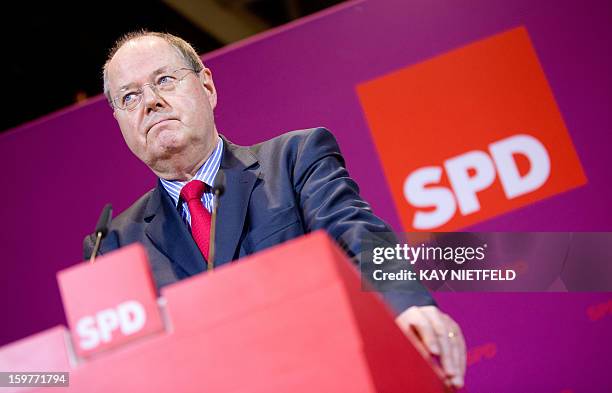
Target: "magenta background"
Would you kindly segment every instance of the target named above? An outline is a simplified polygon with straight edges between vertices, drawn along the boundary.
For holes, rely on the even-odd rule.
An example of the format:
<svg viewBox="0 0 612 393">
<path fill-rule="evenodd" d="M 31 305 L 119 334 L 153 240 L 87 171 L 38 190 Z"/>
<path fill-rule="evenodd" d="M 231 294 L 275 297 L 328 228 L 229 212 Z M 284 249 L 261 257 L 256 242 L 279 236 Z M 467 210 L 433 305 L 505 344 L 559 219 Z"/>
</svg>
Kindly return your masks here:
<svg viewBox="0 0 612 393">
<path fill-rule="evenodd" d="M 292 129 L 325 125 L 337 136 L 351 172 L 361 186 L 363 195 L 379 215 L 401 230 L 355 90 L 357 84 L 519 25 L 526 27 L 558 103 L 589 181 L 587 185 L 469 228 L 480 231 L 612 231 L 612 190 L 610 168 L 612 81 L 612 4 L 608 1 L 554 1 L 502 0 L 440 1 L 373 0 L 356 1 L 205 56 L 219 90 L 219 104 L 215 114 L 220 131 L 238 144 L 254 143 Z M 100 97 L 0 135 L 0 162 L 3 167 L 0 242 L 3 266 L 0 284 L 3 310 L 0 345 L 65 321 L 54 273 L 81 260 L 82 237 L 93 230 L 99 211 L 107 201 L 113 204 L 116 213 L 128 207 L 137 197 L 154 186 L 155 177 L 126 148 L 106 102 Z M 469 368 L 466 392 L 542 391 L 612 391 L 612 381 L 609 377 L 612 322 L 612 308 L 593 321 L 588 315 L 589 308 L 610 301 L 612 294 L 435 294 L 443 308 L 461 323 L 470 348 L 493 343 L 497 349 L 494 358 L 484 359 Z M 35 94 L 53 94 L 43 89 Z"/>
</svg>

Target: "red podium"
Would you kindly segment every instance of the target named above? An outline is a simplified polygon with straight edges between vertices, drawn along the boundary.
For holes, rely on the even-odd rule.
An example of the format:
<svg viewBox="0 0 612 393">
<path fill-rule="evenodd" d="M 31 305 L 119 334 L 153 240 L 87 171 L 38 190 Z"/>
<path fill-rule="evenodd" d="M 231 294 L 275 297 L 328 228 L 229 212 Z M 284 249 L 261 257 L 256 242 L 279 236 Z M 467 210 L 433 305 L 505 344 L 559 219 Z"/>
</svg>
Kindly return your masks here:
<svg viewBox="0 0 612 393">
<path fill-rule="evenodd" d="M 69 391 L 80 392 L 347 392 L 446 392 L 439 372 L 398 328 L 389 312 L 376 293 L 362 291 L 358 272 L 336 245 L 321 231 L 284 244 L 217 269 L 211 273 L 195 276 L 164 288 L 160 298 L 156 299 L 145 253 L 140 245 L 132 245 L 98 259 L 94 265 L 81 264 L 59 273 L 58 278 L 70 328 L 57 327 L 0 348 L 0 371 L 69 371 Z M 47 388 L 30 388 L 37 392 L 47 392 Z M 28 391 L 22 387 L 13 391 Z"/>
</svg>

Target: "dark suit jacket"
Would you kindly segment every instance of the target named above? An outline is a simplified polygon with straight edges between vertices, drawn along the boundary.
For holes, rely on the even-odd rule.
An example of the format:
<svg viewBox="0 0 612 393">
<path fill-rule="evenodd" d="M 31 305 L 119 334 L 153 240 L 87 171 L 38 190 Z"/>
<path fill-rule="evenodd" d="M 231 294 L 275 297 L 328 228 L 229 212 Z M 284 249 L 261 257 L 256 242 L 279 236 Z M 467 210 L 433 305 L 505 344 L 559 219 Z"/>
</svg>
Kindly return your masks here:
<svg viewBox="0 0 612 393">
<path fill-rule="evenodd" d="M 225 172 L 226 190 L 220 200 L 217 221 L 215 266 L 221 265 L 318 229 L 324 229 L 352 257 L 359 253 L 361 237 L 368 233 L 391 232 L 387 224 L 373 214 L 369 206 L 359 195 L 358 186 L 349 176 L 335 138 L 324 128 L 291 132 L 250 147 L 237 146 L 223 138 L 224 147 L 220 169 Z M 110 230 L 101 247 L 102 254 L 131 243 L 141 242 L 147 250 L 154 278 L 159 288 L 203 271 L 206 263 L 169 196 L 159 181 L 157 187 L 147 193 L 113 220 Z M 427 292 L 386 295 L 386 299 L 397 314 L 412 305 L 434 304 Z M 91 234 L 84 240 L 84 255 L 87 259 L 92 251 L 94 238 Z"/>
</svg>

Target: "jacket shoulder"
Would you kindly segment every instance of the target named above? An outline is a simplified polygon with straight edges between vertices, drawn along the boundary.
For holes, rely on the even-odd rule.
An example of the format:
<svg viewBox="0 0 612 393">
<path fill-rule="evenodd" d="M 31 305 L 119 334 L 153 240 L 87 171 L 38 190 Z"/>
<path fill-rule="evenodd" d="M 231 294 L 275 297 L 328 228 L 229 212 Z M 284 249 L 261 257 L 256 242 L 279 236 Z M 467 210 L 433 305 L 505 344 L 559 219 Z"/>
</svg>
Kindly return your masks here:
<svg viewBox="0 0 612 393">
<path fill-rule="evenodd" d="M 278 136 L 251 146 L 251 147 L 255 152 L 263 148 L 284 146 L 289 145 L 294 145 L 298 146 L 310 140 L 319 140 L 336 141 L 332 133 L 326 127 L 318 127 L 313 128 L 290 131 Z"/>
<path fill-rule="evenodd" d="M 149 203 L 153 195 L 156 191 L 156 188 L 150 190 L 142 196 L 129 207 L 113 219 L 111 223 L 111 229 L 114 229 L 122 227 L 131 223 L 144 221 Z"/>
<path fill-rule="evenodd" d="M 313 154 L 317 156 L 321 155 L 334 154 L 340 155 L 340 150 L 337 141 L 331 132 L 327 129 L 322 127 L 291 131 L 249 147 L 250 149 L 260 160 L 264 160 L 285 157 L 300 157 L 309 156 Z"/>
<path fill-rule="evenodd" d="M 144 222 L 148 205 L 155 190 L 154 188 L 142 196 L 127 209 L 112 219 L 107 236 L 102 244 L 101 254 L 111 251 L 120 247 L 124 236 L 130 229 L 140 227 L 140 224 Z M 83 255 L 84 259 L 88 259 L 92 252 L 95 238 L 95 234 L 88 234 L 83 241 Z"/>
</svg>

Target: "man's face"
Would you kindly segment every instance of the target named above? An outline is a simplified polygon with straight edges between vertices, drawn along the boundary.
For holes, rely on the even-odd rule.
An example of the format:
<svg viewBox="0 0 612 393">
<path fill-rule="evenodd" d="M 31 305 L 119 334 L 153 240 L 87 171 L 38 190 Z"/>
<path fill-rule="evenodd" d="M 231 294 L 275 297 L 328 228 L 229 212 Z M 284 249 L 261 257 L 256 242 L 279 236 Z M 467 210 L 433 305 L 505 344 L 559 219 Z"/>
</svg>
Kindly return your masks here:
<svg viewBox="0 0 612 393">
<path fill-rule="evenodd" d="M 213 111 L 216 104 L 216 93 L 209 69 L 205 69 L 198 74 L 185 70 L 177 71 L 178 78 L 186 77 L 176 87 L 175 91 L 165 92 L 153 91 L 152 86 L 156 86 L 164 75 L 172 75 L 171 72 L 183 68 L 188 68 L 186 62 L 176 49 L 161 38 L 145 36 L 128 42 L 118 50 L 108 66 L 107 72 L 110 94 L 113 99 L 142 88 L 143 93 L 141 102 L 131 111 L 114 108 L 114 114 L 126 142 L 131 151 L 153 170 L 160 177 L 172 177 L 174 173 L 194 170 L 188 166 L 200 165 L 216 145 L 217 132 L 214 124 Z"/>
</svg>

